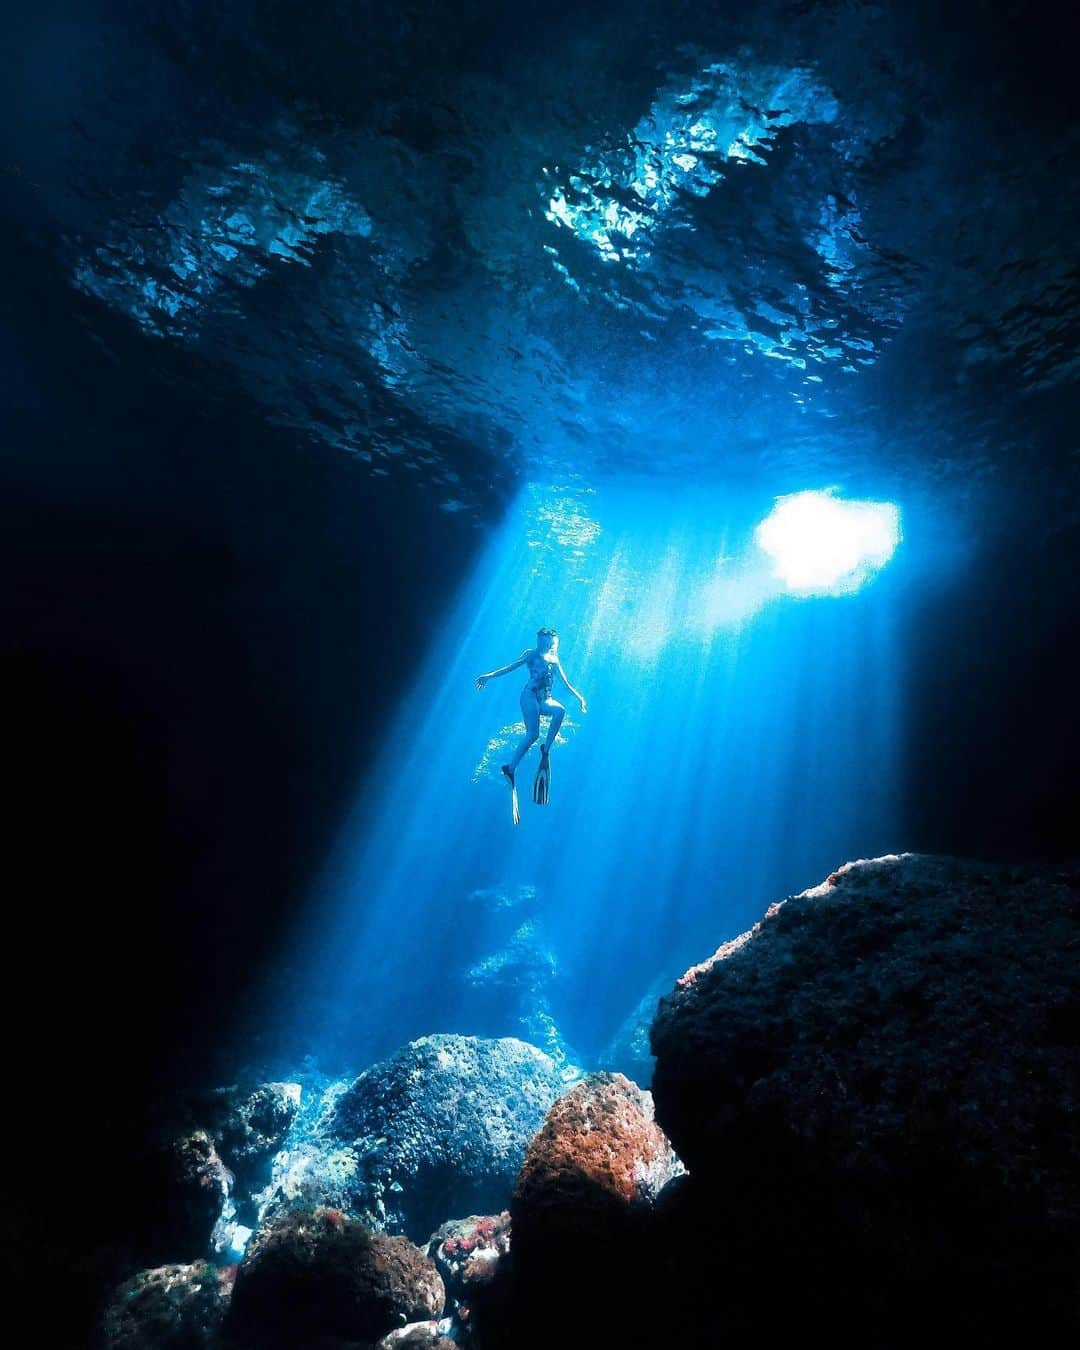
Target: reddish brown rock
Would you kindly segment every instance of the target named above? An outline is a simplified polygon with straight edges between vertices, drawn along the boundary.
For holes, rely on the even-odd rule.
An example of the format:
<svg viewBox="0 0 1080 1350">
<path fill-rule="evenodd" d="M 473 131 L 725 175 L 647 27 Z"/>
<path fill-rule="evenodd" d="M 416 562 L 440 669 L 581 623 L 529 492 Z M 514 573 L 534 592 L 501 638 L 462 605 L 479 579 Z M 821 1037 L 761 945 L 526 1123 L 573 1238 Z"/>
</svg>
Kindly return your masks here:
<svg viewBox="0 0 1080 1350">
<path fill-rule="evenodd" d="M 592 1074 L 552 1105 L 541 1131 L 531 1141 L 515 1189 L 512 1207 L 515 1244 L 530 1244 L 542 1229 L 568 1222 L 579 1226 L 594 1209 L 598 1215 L 626 1213 L 649 1208 L 662 1186 L 681 1170 L 670 1143 L 654 1120 L 651 1096 L 620 1074 Z"/>
<path fill-rule="evenodd" d="M 323 1338 L 371 1342 L 410 1322 L 440 1317 L 445 1303 L 445 1289 L 435 1266 L 407 1238 L 372 1234 L 360 1224 L 336 1210 L 321 1208 L 290 1212 L 256 1235 L 238 1272 L 228 1327 L 240 1344 L 261 1350 L 267 1346 L 293 1346 Z"/>
<path fill-rule="evenodd" d="M 514 1301 L 519 1344 L 557 1343 L 573 1320 L 581 1337 L 588 1339 L 643 1281 L 655 1282 L 654 1203 L 661 1188 L 682 1170 L 670 1143 L 653 1119 L 651 1097 L 619 1073 L 592 1074 L 554 1104 L 542 1128 L 529 1145 L 512 1200 Z"/>
</svg>

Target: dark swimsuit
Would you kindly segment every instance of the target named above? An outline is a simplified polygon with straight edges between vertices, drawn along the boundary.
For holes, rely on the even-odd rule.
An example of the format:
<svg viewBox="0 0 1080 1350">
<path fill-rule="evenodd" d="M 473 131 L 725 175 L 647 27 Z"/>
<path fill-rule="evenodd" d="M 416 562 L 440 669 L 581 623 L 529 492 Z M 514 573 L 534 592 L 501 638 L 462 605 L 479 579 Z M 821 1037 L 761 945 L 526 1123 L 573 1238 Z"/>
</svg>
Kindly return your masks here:
<svg viewBox="0 0 1080 1350">
<path fill-rule="evenodd" d="M 555 663 L 547 660 L 537 652 L 533 652 L 525 659 L 529 672 L 529 680 L 526 688 L 536 696 L 538 704 L 542 706 L 545 702 L 551 698 L 555 671 Z"/>
</svg>

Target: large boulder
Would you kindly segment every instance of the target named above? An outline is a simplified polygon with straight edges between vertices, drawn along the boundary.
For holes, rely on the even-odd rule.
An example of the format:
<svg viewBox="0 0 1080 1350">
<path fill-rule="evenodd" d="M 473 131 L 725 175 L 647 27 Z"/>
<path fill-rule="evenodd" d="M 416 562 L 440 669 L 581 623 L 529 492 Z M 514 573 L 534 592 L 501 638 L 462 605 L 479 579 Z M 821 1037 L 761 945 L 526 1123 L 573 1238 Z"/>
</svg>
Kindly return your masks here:
<svg viewBox="0 0 1080 1350">
<path fill-rule="evenodd" d="M 108 1301 L 103 1318 L 103 1343 L 106 1350 L 211 1350 L 218 1344 L 218 1336 L 228 1305 L 234 1270 L 213 1267 L 204 1261 L 191 1264 L 173 1264 L 141 1272 L 121 1284 Z"/>
<path fill-rule="evenodd" d="M 375 1229 L 403 1233 L 422 1242 L 448 1215 L 496 1212 L 505 1208 L 529 1141 L 565 1083 L 555 1062 L 536 1047 L 515 1039 L 490 1040 L 456 1035 L 433 1035 L 410 1043 L 389 1059 L 374 1066 L 332 1098 L 313 1136 L 278 1180 L 279 1194 L 308 1202 L 331 1199 Z"/>
<path fill-rule="evenodd" d="M 697 1260 L 696 1293 L 703 1306 L 740 1274 L 745 1302 L 765 1293 L 766 1271 L 785 1266 L 790 1306 L 829 1315 L 832 1329 L 890 1344 L 917 1330 L 918 1308 L 936 1296 L 942 1328 L 994 1334 L 1019 1310 L 1028 1330 L 1058 1331 L 1076 1317 L 1080 1209 L 1080 872 L 1062 868 L 996 866 L 905 854 L 847 864 L 819 886 L 772 906 L 759 924 L 686 973 L 662 1004 L 652 1030 L 656 1114 L 691 1171 L 668 1205 L 674 1241 Z M 847 1293 L 838 1304 L 829 1285 L 842 1269 Z M 701 1238 L 713 1239 L 703 1267 Z"/>
<path fill-rule="evenodd" d="M 626 1289 L 655 1288 L 661 1258 L 654 1208 L 661 1190 L 683 1170 L 666 1136 L 654 1121 L 651 1096 L 620 1074 L 599 1073 L 588 1076 L 553 1105 L 541 1130 L 530 1144 L 511 1202 L 515 1299 L 519 1322 L 516 1335 L 521 1344 L 553 1343 L 566 1334 L 571 1310 L 580 1337 L 597 1336 L 624 1302 Z"/>
<path fill-rule="evenodd" d="M 446 1295 L 439 1273 L 425 1255 L 404 1237 L 374 1234 L 338 1210 L 321 1208 L 289 1212 L 257 1233 L 237 1274 L 227 1330 L 239 1345 L 259 1350 L 269 1347 L 295 1347 L 332 1339 L 370 1343 L 407 1324 L 441 1317 Z"/>
</svg>

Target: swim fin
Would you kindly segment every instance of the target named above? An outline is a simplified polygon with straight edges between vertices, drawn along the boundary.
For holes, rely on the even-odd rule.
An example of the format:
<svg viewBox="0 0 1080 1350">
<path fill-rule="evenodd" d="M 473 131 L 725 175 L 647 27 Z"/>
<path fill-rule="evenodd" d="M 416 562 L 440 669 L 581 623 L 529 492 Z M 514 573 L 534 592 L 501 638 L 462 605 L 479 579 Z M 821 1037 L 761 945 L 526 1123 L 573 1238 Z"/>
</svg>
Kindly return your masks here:
<svg viewBox="0 0 1080 1350">
<path fill-rule="evenodd" d="M 550 788 L 550 762 L 549 753 L 546 748 L 541 747 L 540 754 L 540 763 L 534 780 L 533 793 L 533 800 L 538 805 L 548 805 Z"/>
<path fill-rule="evenodd" d="M 511 789 L 512 819 L 512 823 L 516 826 L 520 824 L 520 816 L 518 796 L 514 774 L 508 765 L 503 765 L 501 770 L 509 782 Z"/>
</svg>

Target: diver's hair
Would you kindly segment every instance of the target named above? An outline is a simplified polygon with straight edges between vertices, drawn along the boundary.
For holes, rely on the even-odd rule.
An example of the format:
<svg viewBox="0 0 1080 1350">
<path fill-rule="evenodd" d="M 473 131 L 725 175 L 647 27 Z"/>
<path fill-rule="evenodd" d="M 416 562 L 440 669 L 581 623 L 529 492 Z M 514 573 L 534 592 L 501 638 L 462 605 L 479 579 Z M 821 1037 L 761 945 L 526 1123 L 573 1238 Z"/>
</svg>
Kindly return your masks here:
<svg viewBox="0 0 1080 1350">
<path fill-rule="evenodd" d="M 546 628 L 546 627 L 538 630 L 536 635 L 538 639 L 545 636 L 557 637 L 558 635 L 556 630 L 552 628 Z"/>
</svg>

